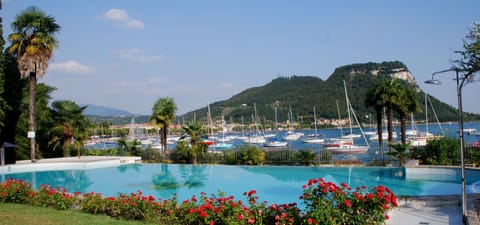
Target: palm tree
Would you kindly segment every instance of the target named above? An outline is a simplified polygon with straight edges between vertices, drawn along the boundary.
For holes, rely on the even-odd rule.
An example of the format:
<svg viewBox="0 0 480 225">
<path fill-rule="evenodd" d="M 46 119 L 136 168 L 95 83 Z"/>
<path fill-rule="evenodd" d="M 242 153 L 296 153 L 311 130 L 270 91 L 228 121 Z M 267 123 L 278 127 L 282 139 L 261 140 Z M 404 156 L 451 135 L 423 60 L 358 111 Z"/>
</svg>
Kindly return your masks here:
<svg viewBox="0 0 480 225">
<path fill-rule="evenodd" d="M 132 140 L 134 141 L 128 141 L 123 138 L 122 138 L 117 141 L 117 144 L 122 151 L 122 155 L 125 155 L 125 153 L 130 156 L 139 156 L 141 152 L 140 145 L 141 147 L 141 142 L 137 139 Z"/>
<path fill-rule="evenodd" d="M 11 46 L 8 47 L 8 52 L 17 58 L 19 72 L 24 79 L 29 79 L 29 90 L 30 94 L 29 103 L 29 133 L 32 132 L 30 138 L 30 158 L 33 163 L 35 160 L 35 149 L 36 111 L 36 93 L 37 79 L 44 75 L 48 67 L 49 60 L 53 57 L 53 51 L 58 47 L 58 42 L 54 34 L 60 30 L 60 26 L 56 22 L 54 17 L 47 15 L 42 11 L 35 7 L 29 7 L 17 16 L 12 24 L 12 29 L 14 33 L 10 34 L 8 38 L 11 42 Z"/>
<path fill-rule="evenodd" d="M 406 127 L 408 115 L 415 112 L 420 112 L 421 108 L 415 91 L 407 86 L 408 85 L 403 84 L 402 86 L 401 84 L 401 88 L 399 91 L 398 101 L 396 105 L 395 104 L 395 108 L 398 113 L 400 118 L 401 136 L 401 142 L 402 144 L 406 144 Z"/>
<path fill-rule="evenodd" d="M 394 158 L 399 160 L 399 164 L 400 166 L 404 165 L 405 161 L 409 154 L 410 144 L 400 143 L 396 143 L 398 144 L 391 144 L 392 150 L 387 153 Z"/>
<path fill-rule="evenodd" d="M 50 132 L 51 136 L 51 140 L 49 141 L 49 145 L 53 146 L 54 150 L 62 147 L 65 156 L 70 156 L 70 148 L 72 143 L 77 150 L 78 156 L 80 158 L 80 149 L 83 145 L 83 141 L 87 139 L 87 127 L 90 125 L 87 119 L 82 113 L 86 107 L 81 107 L 72 101 L 67 100 L 63 101 L 56 101 L 52 103 L 52 108 L 51 112 L 53 120 L 55 124 Z"/>
<path fill-rule="evenodd" d="M 159 133 L 161 140 L 162 148 L 165 152 L 167 148 L 167 135 L 169 126 L 175 118 L 175 114 L 177 107 L 174 102 L 173 98 L 159 98 L 155 103 L 152 110 L 152 114 L 150 118 L 153 124 L 159 125 Z"/>
<path fill-rule="evenodd" d="M 368 90 L 366 94 L 365 102 L 365 106 L 368 107 L 374 108 L 376 115 L 377 132 L 379 145 L 380 149 L 380 152 L 382 156 L 382 160 L 384 159 L 383 156 L 383 143 L 382 126 L 383 128 L 382 121 L 382 112 L 384 107 L 384 103 L 381 94 L 380 90 L 376 84 L 375 86 Z"/>
<path fill-rule="evenodd" d="M 395 107 L 400 104 L 400 97 L 399 97 L 402 89 L 401 88 L 401 84 L 399 79 L 394 78 L 389 80 L 385 80 L 381 85 L 381 89 L 383 90 L 382 98 L 384 102 L 386 108 L 387 114 L 387 124 L 388 138 L 388 142 L 391 143 L 393 142 L 393 122 L 394 118 L 393 116 L 395 111 Z"/>
<path fill-rule="evenodd" d="M 190 122 L 185 126 L 183 128 L 184 132 L 190 137 L 190 146 L 184 146 L 185 148 L 189 148 L 190 151 L 189 154 L 192 164 L 197 164 L 197 159 L 198 155 L 202 155 L 207 152 L 208 148 L 208 147 L 203 141 L 201 137 L 205 132 L 201 124 L 197 122 Z"/>
</svg>

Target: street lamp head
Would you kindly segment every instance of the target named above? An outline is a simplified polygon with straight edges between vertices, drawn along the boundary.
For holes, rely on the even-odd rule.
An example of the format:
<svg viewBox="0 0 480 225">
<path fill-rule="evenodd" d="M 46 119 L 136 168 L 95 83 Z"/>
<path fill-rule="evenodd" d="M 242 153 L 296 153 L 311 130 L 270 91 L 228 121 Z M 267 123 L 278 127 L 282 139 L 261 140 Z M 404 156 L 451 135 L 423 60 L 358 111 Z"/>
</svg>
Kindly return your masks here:
<svg viewBox="0 0 480 225">
<path fill-rule="evenodd" d="M 423 83 L 435 85 L 440 85 L 441 83 L 441 81 L 433 79 L 429 80 L 427 80 Z"/>
</svg>

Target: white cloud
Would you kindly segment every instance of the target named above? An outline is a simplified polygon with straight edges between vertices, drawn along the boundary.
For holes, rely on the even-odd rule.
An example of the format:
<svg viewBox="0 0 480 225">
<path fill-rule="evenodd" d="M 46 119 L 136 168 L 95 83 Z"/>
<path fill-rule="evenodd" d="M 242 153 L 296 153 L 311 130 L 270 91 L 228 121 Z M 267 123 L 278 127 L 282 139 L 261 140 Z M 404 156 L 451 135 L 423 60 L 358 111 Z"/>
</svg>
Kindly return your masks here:
<svg viewBox="0 0 480 225">
<path fill-rule="evenodd" d="M 124 50 L 118 50 L 117 53 L 120 58 L 131 61 L 142 62 L 147 62 L 160 61 L 164 59 L 164 56 L 162 55 L 150 56 L 145 55 L 144 51 L 139 49 L 126 49 Z"/>
<path fill-rule="evenodd" d="M 129 19 L 129 17 L 125 10 L 118 9 L 112 8 L 104 14 L 104 18 L 115 21 L 119 21 L 121 22 L 128 21 Z"/>
<path fill-rule="evenodd" d="M 48 68 L 52 70 L 65 72 L 70 73 L 90 74 L 95 72 L 95 68 L 89 66 L 83 65 L 76 61 L 71 60 L 63 63 L 54 63 L 50 64 Z"/>
<path fill-rule="evenodd" d="M 144 28 L 144 24 L 141 20 L 131 19 L 125 10 L 112 8 L 105 13 L 103 14 L 103 18 L 116 22 L 117 26 L 125 28 L 142 29 Z"/>
<path fill-rule="evenodd" d="M 144 26 L 143 22 L 142 22 L 138 20 L 132 20 L 128 21 L 128 22 L 124 24 L 126 28 L 128 28 L 143 29 L 144 27 Z"/>
</svg>

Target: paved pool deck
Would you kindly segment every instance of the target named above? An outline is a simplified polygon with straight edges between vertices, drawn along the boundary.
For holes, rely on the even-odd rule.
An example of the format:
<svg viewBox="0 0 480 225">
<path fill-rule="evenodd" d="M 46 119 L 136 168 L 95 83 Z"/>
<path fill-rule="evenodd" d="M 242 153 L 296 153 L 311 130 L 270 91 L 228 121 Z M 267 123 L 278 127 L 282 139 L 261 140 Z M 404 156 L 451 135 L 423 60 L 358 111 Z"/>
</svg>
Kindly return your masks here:
<svg viewBox="0 0 480 225">
<path fill-rule="evenodd" d="M 388 225 L 459 225 L 464 224 L 462 216 L 460 196 L 430 196 L 426 197 L 399 197 L 399 207 L 389 212 L 390 219 L 387 222 Z M 56 169 L 90 169 L 110 167 L 114 166 L 138 163 L 142 162 L 141 157 L 127 157 L 105 156 L 83 156 L 79 158 L 76 157 L 45 159 L 37 160 L 34 164 L 29 160 L 17 161 L 16 164 L 4 165 L 0 165 L 0 174 L 35 171 L 42 171 Z M 480 225 L 478 217 L 478 212 L 480 212 L 480 194 L 476 194 L 467 196 L 468 202 L 467 206 L 468 212 L 468 218 L 465 224 L 474 225 Z"/>
<path fill-rule="evenodd" d="M 53 158 L 36 160 L 34 163 L 29 160 L 25 160 L 17 161 L 16 164 L 2 165 L 0 167 L 0 174 L 4 174 L 24 172 L 35 171 L 42 171 L 60 169 L 62 170 L 67 169 L 92 169 L 110 167 L 129 164 L 140 163 L 142 162 L 141 157 L 121 156 L 81 156 L 80 158 L 78 157 Z"/>
<path fill-rule="evenodd" d="M 429 196 L 427 197 L 403 197 L 399 198 L 399 207 L 389 213 L 390 217 L 387 223 L 389 225 L 459 225 L 464 224 L 463 222 L 461 204 L 461 196 Z M 465 224 L 474 225 L 480 225 L 477 213 L 480 210 L 477 203 L 480 199 L 480 195 L 477 194 L 473 195 L 469 195 L 467 199 L 468 218 Z"/>
</svg>

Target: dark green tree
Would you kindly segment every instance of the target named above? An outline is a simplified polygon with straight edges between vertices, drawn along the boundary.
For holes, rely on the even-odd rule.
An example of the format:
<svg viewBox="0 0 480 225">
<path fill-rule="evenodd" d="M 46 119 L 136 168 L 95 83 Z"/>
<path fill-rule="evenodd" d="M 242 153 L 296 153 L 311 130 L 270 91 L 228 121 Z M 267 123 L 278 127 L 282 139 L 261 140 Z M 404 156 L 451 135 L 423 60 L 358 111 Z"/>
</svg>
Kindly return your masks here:
<svg viewBox="0 0 480 225">
<path fill-rule="evenodd" d="M 152 114 L 150 118 L 151 122 L 159 127 L 159 133 L 161 141 L 162 146 L 162 150 L 165 152 L 167 149 L 167 140 L 168 128 L 169 126 L 175 118 L 175 114 L 177 107 L 173 99 L 174 98 L 159 98 L 155 103 L 152 109 Z"/>
<path fill-rule="evenodd" d="M 16 16 L 15 20 L 12 24 L 13 33 L 8 36 L 11 44 L 8 48 L 8 52 L 16 57 L 20 73 L 22 78 L 29 79 L 29 92 L 30 96 L 29 107 L 29 132 L 34 132 L 37 130 L 36 123 L 36 107 L 37 79 L 44 75 L 48 67 L 49 60 L 53 57 L 53 51 L 58 47 L 58 42 L 54 35 L 60 30 L 60 26 L 56 22 L 54 17 L 47 15 L 42 11 L 35 7 L 30 7 L 25 10 Z M 33 163 L 35 160 L 35 138 L 30 138 L 30 158 Z"/>
<path fill-rule="evenodd" d="M 128 141 L 123 138 L 122 138 L 118 140 L 117 143 L 120 149 L 122 155 L 136 156 L 140 156 L 141 150 L 141 142 L 137 139 L 130 141 Z"/>
<path fill-rule="evenodd" d="M 402 84 L 399 90 L 398 100 L 394 106 L 400 118 L 401 138 L 401 143 L 406 145 L 406 133 L 407 119 L 409 114 L 421 111 L 420 103 L 418 101 L 418 97 L 414 89 L 409 87 L 405 84 Z"/>
<path fill-rule="evenodd" d="M 190 160 L 191 164 L 197 164 L 197 160 L 198 156 L 204 155 L 207 151 L 208 147 L 204 142 L 201 137 L 205 134 L 205 131 L 200 123 L 196 122 L 190 122 L 186 124 L 188 125 L 183 126 L 183 130 L 188 136 L 188 138 L 184 138 L 184 139 L 188 139 L 189 138 L 190 145 L 182 144 L 178 146 L 181 148 L 177 148 L 177 151 L 184 152 L 180 154 L 187 155 Z"/>
<path fill-rule="evenodd" d="M 365 106 L 368 107 L 374 108 L 376 117 L 376 121 L 378 140 L 380 148 L 380 153 L 382 157 L 382 160 L 384 160 L 383 149 L 383 127 L 382 123 L 383 119 L 382 114 L 384 107 L 384 102 L 382 96 L 382 90 L 376 85 L 369 89 L 366 94 L 365 99 Z"/>
<path fill-rule="evenodd" d="M 399 165 L 401 166 L 405 164 L 405 160 L 408 156 L 410 147 L 410 144 L 401 143 L 397 143 L 395 144 L 391 144 L 391 151 L 388 152 L 389 155 L 395 159 L 398 159 L 399 161 Z"/>
<path fill-rule="evenodd" d="M 3 58 L 4 58 L 3 52 L 5 41 L 3 37 L 3 24 L 1 16 L 0 19 L 0 54 L 1 52 L 0 56 L 0 133 L 4 125 L 3 124 L 3 120 L 5 116 L 5 110 L 4 110 L 7 106 L 7 105 L 2 96 L 2 94 L 4 91 L 3 85 L 4 81 L 3 76 L 4 78 L 4 66 L 3 62 L 4 62 Z M 0 1 L 0 10 L 2 9 L 2 5 L 1 0 Z M 1 146 L 3 142 L 0 142 L 0 146 Z"/>
<path fill-rule="evenodd" d="M 88 140 L 87 129 L 90 125 L 87 118 L 82 113 L 87 106 L 81 107 L 74 102 L 69 100 L 62 101 L 54 101 L 51 106 L 51 113 L 54 125 L 50 131 L 50 138 L 49 145 L 55 150 L 59 149 L 63 151 L 63 157 L 69 157 L 72 145 L 77 151 L 77 155 L 80 159 L 80 150 L 83 145 L 83 141 Z"/>
</svg>

